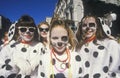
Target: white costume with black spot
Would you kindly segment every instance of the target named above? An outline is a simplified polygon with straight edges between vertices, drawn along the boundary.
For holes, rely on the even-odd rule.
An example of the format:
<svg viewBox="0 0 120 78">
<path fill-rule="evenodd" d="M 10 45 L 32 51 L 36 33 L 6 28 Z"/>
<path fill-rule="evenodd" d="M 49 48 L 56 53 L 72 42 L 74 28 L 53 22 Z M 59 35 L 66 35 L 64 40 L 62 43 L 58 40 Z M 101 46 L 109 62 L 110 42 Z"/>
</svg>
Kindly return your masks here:
<svg viewBox="0 0 120 78">
<path fill-rule="evenodd" d="M 38 71 L 38 77 L 36 78 L 76 78 L 81 77 L 82 68 L 81 67 L 81 57 L 77 54 L 79 53 L 74 52 L 70 52 L 70 67 L 67 68 L 64 64 L 63 66 L 60 64 L 64 63 L 59 61 L 54 57 L 56 56 L 52 56 L 51 58 L 51 51 L 48 53 L 47 53 L 41 57 L 41 59 Z M 51 59 L 54 60 L 54 64 L 51 63 Z M 65 58 L 66 58 L 66 54 L 65 57 L 63 56 L 61 57 Z M 65 65 L 67 62 L 69 61 L 65 62 Z M 62 66 L 63 68 L 64 69 L 61 68 Z"/>
<path fill-rule="evenodd" d="M 97 44 L 95 44 L 91 41 L 88 45 L 83 45 L 80 51 L 79 50 L 79 54 L 83 57 L 80 58 L 82 58 L 82 62 L 84 65 L 84 70 L 83 68 L 84 72 L 83 70 L 84 74 L 83 77 L 86 78 L 120 78 L 120 64 L 119 66 L 120 60 L 120 47 L 119 47 L 117 42 L 113 40 L 107 39 L 103 40 L 105 41 L 97 41 Z"/>
<path fill-rule="evenodd" d="M 27 77 L 30 78 L 28 77 L 35 78 L 36 78 L 37 74 L 37 68 L 39 63 L 39 59 L 42 54 L 45 53 L 43 44 L 41 43 L 35 42 L 29 43 L 31 44 L 17 43 L 18 42 L 10 44 L 9 44 L 5 47 L 4 47 L 0 53 L 0 77 L 2 77 L 2 76 L 6 78 L 8 78 L 8 75 L 11 78 L 15 78 L 16 75 L 19 75 L 16 77 L 21 78 Z"/>
</svg>

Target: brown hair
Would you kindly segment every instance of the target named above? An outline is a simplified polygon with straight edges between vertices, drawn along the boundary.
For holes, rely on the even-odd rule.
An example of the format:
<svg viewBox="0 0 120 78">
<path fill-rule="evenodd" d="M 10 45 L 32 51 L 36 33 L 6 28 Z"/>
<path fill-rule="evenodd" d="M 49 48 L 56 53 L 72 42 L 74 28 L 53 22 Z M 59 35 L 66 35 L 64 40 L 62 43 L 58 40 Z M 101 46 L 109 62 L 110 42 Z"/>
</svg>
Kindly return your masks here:
<svg viewBox="0 0 120 78">
<path fill-rule="evenodd" d="M 15 26 L 16 27 L 15 32 L 15 40 L 17 40 L 19 36 L 18 33 L 18 27 L 20 26 L 24 26 L 27 27 L 25 26 L 30 27 L 35 27 L 34 35 L 34 39 L 38 41 L 37 36 L 38 38 L 38 33 L 36 25 L 33 18 L 31 16 L 27 15 L 22 15 L 18 20 Z"/>
</svg>

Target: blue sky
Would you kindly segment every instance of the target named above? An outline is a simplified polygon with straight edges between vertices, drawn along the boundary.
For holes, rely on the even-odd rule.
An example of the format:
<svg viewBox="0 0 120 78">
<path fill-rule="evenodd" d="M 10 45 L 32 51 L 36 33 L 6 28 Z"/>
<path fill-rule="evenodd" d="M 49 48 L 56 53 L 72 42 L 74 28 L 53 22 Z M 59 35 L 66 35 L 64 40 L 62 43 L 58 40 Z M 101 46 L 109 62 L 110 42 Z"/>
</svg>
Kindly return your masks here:
<svg viewBox="0 0 120 78">
<path fill-rule="evenodd" d="M 37 24 L 42 21 L 44 21 L 46 17 L 52 17 L 54 12 L 54 10 L 58 0 L 1 0 L 0 3 L 0 15 L 6 16 L 5 17 L 10 19 L 11 21 L 12 22 L 13 22 L 19 19 L 21 15 L 26 14 L 28 14 L 34 18 L 36 24 Z"/>
</svg>

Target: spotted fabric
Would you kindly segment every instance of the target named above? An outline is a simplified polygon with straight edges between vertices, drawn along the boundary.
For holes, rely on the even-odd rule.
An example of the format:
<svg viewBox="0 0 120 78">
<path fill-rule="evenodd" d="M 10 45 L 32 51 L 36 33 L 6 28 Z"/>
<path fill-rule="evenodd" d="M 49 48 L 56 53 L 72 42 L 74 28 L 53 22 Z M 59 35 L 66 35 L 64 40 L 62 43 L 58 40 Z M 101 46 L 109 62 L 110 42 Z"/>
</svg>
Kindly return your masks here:
<svg viewBox="0 0 120 78">
<path fill-rule="evenodd" d="M 79 53 L 74 52 L 70 52 L 70 57 L 71 55 L 70 61 L 70 65 L 69 67 L 68 63 L 65 62 L 66 66 L 66 70 L 62 71 L 57 71 L 60 70 L 63 70 L 60 68 L 60 64 L 61 62 L 56 59 L 55 59 L 54 55 L 52 59 L 51 57 L 51 56 L 50 52 L 42 56 L 40 61 L 39 64 L 38 74 L 38 78 L 77 78 L 81 77 L 81 75 L 83 71 L 81 70 L 83 70 L 82 67 L 81 60 L 81 56 L 77 54 Z M 62 56 L 63 58 L 65 57 L 63 56 Z M 57 69 L 55 68 L 58 68 L 58 70 Z M 52 63 L 51 61 L 52 60 Z"/>
<path fill-rule="evenodd" d="M 1 77 L 6 78 L 36 78 L 37 74 L 37 72 L 39 61 L 41 55 L 45 54 L 45 52 L 44 47 L 42 43 L 34 42 L 29 45 L 26 44 L 13 42 L 14 43 L 11 43 L 6 46 L 1 50 L 0 55 L 0 78 L 3 78 Z"/>
<path fill-rule="evenodd" d="M 83 78 L 120 78 L 120 72 L 119 68 L 120 64 L 119 65 L 120 61 L 120 50 L 117 42 L 113 40 L 105 39 L 107 40 L 101 41 L 97 41 L 98 44 L 93 44 L 93 42 L 91 42 L 87 45 L 83 45 L 80 51 L 78 52 L 82 57 L 81 56 L 82 60 L 80 61 L 82 61 L 84 68 L 83 72 L 84 72 Z"/>
</svg>

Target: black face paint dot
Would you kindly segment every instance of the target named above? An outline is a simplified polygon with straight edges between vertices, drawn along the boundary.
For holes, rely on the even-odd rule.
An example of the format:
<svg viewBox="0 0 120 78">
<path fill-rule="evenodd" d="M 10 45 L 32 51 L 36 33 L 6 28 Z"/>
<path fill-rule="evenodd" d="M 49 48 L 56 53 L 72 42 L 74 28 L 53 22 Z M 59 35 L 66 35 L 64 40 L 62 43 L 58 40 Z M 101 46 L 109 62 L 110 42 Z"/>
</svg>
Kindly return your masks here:
<svg viewBox="0 0 120 78">
<path fill-rule="evenodd" d="M 109 69 L 108 70 L 108 66 L 107 66 L 103 67 L 104 74 L 105 73 L 107 73 Z"/>
<path fill-rule="evenodd" d="M 45 77 L 45 74 L 42 72 L 41 71 L 41 76 L 44 77 Z"/>
<path fill-rule="evenodd" d="M 42 65 L 42 61 L 40 59 L 40 65 Z"/>
<path fill-rule="evenodd" d="M 23 52 L 26 52 L 27 50 L 27 49 L 23 47 L 24 48 L 21 48 L 22 53 Z"/>
<path fill-rule="evenodd" d="M 89 78 L 89 74 L 87 74 L 82 78 Z"/>
<path fill-rule="evenodd" d="M 37 53 L 37 51 L 35 50 L 33 50 L 33 53 Z"/>
<path fill-rule="evenodd" d="M 98 73 L 97 73 L 93 75 L 93 78 L 100 78 L 101 75 Z"/>
<path fill-rule="evenodd" d="M 78 74 L 79 72 L 79 74 L 82 73 L 82 68 L 80 66 L 79 70 Z"/>
<path fill-rule="evenodd" d="M 90 65 L 89 61 L 86 61 L 85 63 L 85 67 L 90 67 Z"/>
<path fill-rule="evenodd" d="M 111 77 L 116 77 L 116 73 L 113 72 L 111 75 L 113 76 Z"/>
<path fill-rule="evenodd" d="M 81 58 L 78 54 L 75 58 L 76 61 L 81 61 Z"/>
<path fill-rule="evenodd" d="M 62 46 L 64 44 L 62 42 L 58 42 L 57 44 L 58 46 Z"/>
<path fill-rule="evenodd" d="M 98 52 L 94 52 L 93 55 L 93 57 L 96 57 L 94 58 L 98 57 Z"/>
<path fill-rule="evenodd" d="M 86 48 L 84 49 L 87 54 L 89 51 L 89 50 L 90 49 Z"/>
<path fill-rule="evenodd" d="M 106 47 L 103 46 L 98 46 L 98 49 L 102 50 Z"/>
</svg>

